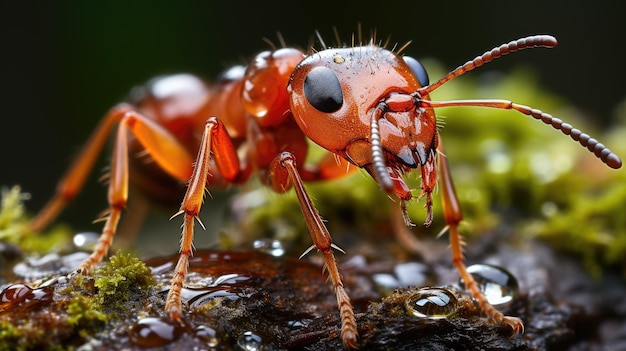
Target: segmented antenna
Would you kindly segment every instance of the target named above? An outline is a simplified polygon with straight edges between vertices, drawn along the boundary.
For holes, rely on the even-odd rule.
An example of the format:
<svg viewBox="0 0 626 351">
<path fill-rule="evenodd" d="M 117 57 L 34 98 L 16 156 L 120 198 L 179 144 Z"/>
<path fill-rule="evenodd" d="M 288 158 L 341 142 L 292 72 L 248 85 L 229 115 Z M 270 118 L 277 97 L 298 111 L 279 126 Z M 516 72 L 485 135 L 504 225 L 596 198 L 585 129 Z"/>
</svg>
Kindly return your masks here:
<svg viewBox="0 0 626 351">
<path fill-rule="evenodd" d="M 585 147 L 603 162 L 613 169 L 617 169 L 621 167 L 622 163 L 621 159 L 607 147 L 589 135 L 574 127 L 568 123 L 564 123 L 562 120 L 540 110 L 523 105 L 517 104 L 507 100 L 461 100 L 439 101 L 420 100 L 420 106 L 437 108 L 439 107 L 462 106 L 475 106 L 502 109 L 515 110 L 521 113 L 532 117 L 560 131 Z"/>
<path fill-rule="evenodd" d="M 553 36 L 545 35 L 536 35 L 514 40 L 488 51 L 458 67 L 436 82 L 425 87 L 420 88 L 418 92 L 423 96 L 435 90 L 442 85 L 452 79 L 483 65 L 488 62 L 513 52 L 525 49 L 539 47 L 552 48 L 557 45 L 557 40 Z"/>
<path fill-rule="evenodd" d="M 532 117 L 560 131 L 585 147 L 603 162 L 613 169 L 621 168 L 622 163 L 621 159 L 607 147 L 582 131 L 563 121 L 539 110 L 523 105 L 517 104 L 507 100 L 464 100 L 434 101 L 424 100 L 420 98 L 435 90 L 445 83 L 488 62 L 505 55 L 519 50 L 536 47 L 544 47 L 551 48 L 557 45 L 556 39 L 548 35 L 537 35 L 515 40 L 488 51 L 458 67 L 433 84 L 421 88 L 414 93 L 417 104 L 423 107 L 474 106 L 502 109 L 515 110 L 521 113 Z"/>
</svg>

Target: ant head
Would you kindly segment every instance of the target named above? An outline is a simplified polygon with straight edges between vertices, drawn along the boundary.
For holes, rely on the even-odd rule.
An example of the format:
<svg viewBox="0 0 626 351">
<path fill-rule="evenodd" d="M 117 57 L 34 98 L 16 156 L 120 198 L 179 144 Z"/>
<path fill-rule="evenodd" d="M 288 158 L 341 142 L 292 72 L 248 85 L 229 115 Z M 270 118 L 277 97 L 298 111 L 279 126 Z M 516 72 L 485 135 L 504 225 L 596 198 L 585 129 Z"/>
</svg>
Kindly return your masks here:
<svg viewBox="0 0 626 351">
<path fill-rule="evenodd" d="M 399 56 L 390 51 L 374 45 L 349 48 L 328 49 L 312 54 L 303 60 L 293 72 L 289 87 L 291 99 L 291 110 L 297 122 L 309 138 L 326 149 L 343 156 L 359 167 L 373 167 L 374 159 L 373 150 L 378 147 L 386 165 L 402 170 L 416 167 L 425 163 L 435 145 L 436 135 L 436 119 L 432 109 L 418 107 L 414 92 L 428 84 L 428 76 L 422 65 L 413 58 Z"/>
</svg>

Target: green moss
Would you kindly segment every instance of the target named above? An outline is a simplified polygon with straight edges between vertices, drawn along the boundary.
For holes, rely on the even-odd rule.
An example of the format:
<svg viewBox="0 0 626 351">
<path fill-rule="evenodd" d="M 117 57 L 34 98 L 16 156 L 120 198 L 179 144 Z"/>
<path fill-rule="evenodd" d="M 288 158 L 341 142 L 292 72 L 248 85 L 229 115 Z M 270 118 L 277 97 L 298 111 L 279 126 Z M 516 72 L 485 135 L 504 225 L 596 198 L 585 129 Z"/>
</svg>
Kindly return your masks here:
<svg viewBox="0 0 626 351">
<path fill-rule="evenodd" d="M 97 303 L 101 306 L 112 309 L 123 309 L 123 304 L 129 300 L 133 294 L 141 293 L 146 294 L 156 283 L 150 269 L 139 259 L 128 253 L 122 253 L 120 252 L 109 259 L 96 269 L 95 274 L 95 286 L 98 290 L 97 299 Z"/>
<path fill-rule="evenodd" d="M 18 238 L 22 235 L 23 231 L 22 229 L 26 226 L 27 222 L 25 215 L 25 211 L 23 202 L 29 198 L 28 194 L 22 193 L 19 186 L 15 186 L 10 189 L 2 188 L 1 193 L 0 224 L 0 240 L 14 240 Z"/>
<path fill-rule="evenodd" d="M 25 253 L 35 253 L 44 254 L 52 252 L 59 252 L 67 249 L 71 247 L 71 239 L 72 233 L 69 227 L 64 225 L 57 225 L 43 233 L 31 233 L 29 226 L 29 218 L 26 214 L 24 205 L 24 201 L 29 199 L 29 194 L 22 192 L 19 186 L 13 186 L 11 189 L 3 188 L 1 192 L 2 198 L 0 212 L 0 240 L 6 241 L 18 245 Z"/>
<path fill-rule="evenodd" d="M 27 322 L 22 321 L 18 322 L 19 328 L 15 322 L 10 322 L 4 320 L 0 322 L 0 351 L 27 351 L 31 350 L 54 351 L 64 351 L 73 349 L 68 345 L 62 345 L 47 342 L 49 336 L 39 323 Z M 46 331 L 49 333 L 55 332 L 53 331 Z"/>
<path fill-rule="evenodd" d="M 6 321 L 0 321 L 0 351 L 11 351 L 16 350 L 15 346 L 20 339 L 22 334 L 20 331 L 21 330 L 11 323 Z"/>
<path fill-rule="evenodd" d="M 536 222 L 523 228 L 526 234 L 538 237 L 550 243 L 555 247 L 564 251 L 580 256 L 588 270 L 597 276 L 601 275 L 602 267 L 611 266 L 620 267 L 626 275 L 626 218 L 621 214 L 626 213 L 626 178 L 622 175 L 619 181 L 611 187 L 611 191 L 585 191 L 571 192 L 565 201 L 558 204 L 549 202 L 545 215 L 545 219 Z"/>
<path fill-rule="evenodd" d="M 101 306 L 98 306 L 95 298 L 79 294 L 75 294 L 67 307 L 68 321 L 72 327 L 77 331 L 81 338 L 85 338 L 101 328 L 108 320 L 107 315 L 101 311 Z"/>
</svg>

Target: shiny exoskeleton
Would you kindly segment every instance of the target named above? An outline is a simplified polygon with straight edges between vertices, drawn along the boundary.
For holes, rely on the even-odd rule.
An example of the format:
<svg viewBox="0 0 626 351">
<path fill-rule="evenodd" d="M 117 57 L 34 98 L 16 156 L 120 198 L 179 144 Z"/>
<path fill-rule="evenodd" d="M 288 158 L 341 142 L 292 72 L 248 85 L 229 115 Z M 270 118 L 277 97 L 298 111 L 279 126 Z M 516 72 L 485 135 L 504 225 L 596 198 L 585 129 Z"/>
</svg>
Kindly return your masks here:
<svg viewBox="0 0 626 351">
<path fill-rule="evenodd" d="M 612 168 L 621 168 L 621 160 L 605 146 L 572 126 L 539 110 L 504 100 L 431 101 L 428 94 L 446 82 L 491 60 L 518 50 L 533 47 L 555 47 L 556 41 L 553 37 L 540 35 L 515 40 L 491 50 L 460 66 L 438 81 L 430 84 L 425 70 L 418 61 L 373 44 L 341 48 L 327 48 L 307 55 L 296 49 L 286 48 L 260 53 L 248 67 L 233 67 L 214 86 L 208 86 L 192 75 L 181 75 L 158 78 L 134 92 L 134 103 L 115 106 L 104 118 L 58 185 L 56 194 L 30 225 L 36 232 L 51 223 L 64 206 L 79 191 L 110 134 L 115 132 L 108 191 L 108 209 L 103 217 L 104 227 L 98 244 L 91 255 L 78 267 L 77 273 L 88 273 L 104 258 L 110 246 L 128 197 L 129 180 L 157 200 L 183 199 L 178 215 L 184 216 L 180 255 L 165 306 L 167 314 L 177 320 L 183 317 L 181 294 L 192 250 L 194 229 L 207 187 L 244 183 L 254 173 L 265 183 L 279 193 L 294 187 L 313 242 L 312 248 L 321 252 L 337 299 L 341 318 L 341 336 L 344 347 L 358 347 L 358 329 L 349 296 L 344 289 L 333 251 L 338 250 L 306 191 L 303 182 L 338 178 L 359 167 L 365 169 L 400 206 L 396 206 L 396 213 L 404 215 L 405 222 L 410 225 L 404 204 L 415 197 L 403 179 L 404 174 L 418 168 L 421 173 L 421 191 L 416 197 L 425 197 L 426 225 L 432 222 L 432 192 L 438 181 L 447 229 L 450 235 L 452 259 L 468 289 L 491 321 L 508 325 L 516 332 L 524 331 L 519 318 L 505 316 L 489 304 L 464 264 L 461 236 L 458 229 L 462 214 L 453 186 L 439 133 L 434 108 L 445 106 L 477 106 L 515 110 L 540 120 L 576 140 Z M 308 152 L 307 138 L 329 151 L 316 165 L 303 164 Z M 143 150 L 154 162 L 136 161 L 128 156 Z"/>
</svg>

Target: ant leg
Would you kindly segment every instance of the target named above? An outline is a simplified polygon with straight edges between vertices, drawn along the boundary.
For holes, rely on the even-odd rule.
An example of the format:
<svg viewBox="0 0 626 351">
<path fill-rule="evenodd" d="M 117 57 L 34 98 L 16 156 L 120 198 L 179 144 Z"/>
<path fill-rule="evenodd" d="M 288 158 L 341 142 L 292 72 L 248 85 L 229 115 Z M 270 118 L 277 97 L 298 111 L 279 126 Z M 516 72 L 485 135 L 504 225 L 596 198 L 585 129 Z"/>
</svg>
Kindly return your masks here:
<svg viewBox="0 0 626 351">
<path fill-rule="evenodd" d="M 211 165 L 211 160 L 214 160 L 220 174 L 227 182 L 233 182 L 248 174 L 247 169 L 242 169 L 234 146 L 223 124 L 216 117 L 212 117 L 207 120 L 193 170 L 189 180 L 187 191 L 182 201 L 180 209 L 172 218 L 178 215 L 184 214 L 184 218 L 181 237 L 180 256 L 175 269 L 175 273 L 171 283 L 171 287 L 166 299 L 165 311 L 173 319 L 180 320 L 182 313 L 181 295 L 188 269 L 189 259 L 193 253 L 194 219 L 204 228 L 204 226 L 198 217 L 206 191 L 207 181 Z"/>
<path fill-rule="evenodd" d="M 111 244 L 118 225 L 122 210 L 126 205 L 128 194 L 128 132 L 132 133 L 161 168 L 168 172 L 172 176 L 183 181 L 191 175 L 192 158 L 181 144 L 175 138 L 171 133 L 154 121 L 132 110 L 126 109 L 119 122 L 112 156 L 108 190 L 108 208 L 104 212 L 102 219 L 105 223 L 97 245 L 91 255 L 82 262 L 76 272 L 85 273 L 93 269 L 104 257 L 107 253 Z"/>
<path fill-rule="evenodd" d="M 275 190 L 279 192 L 283 192 L 293 186 L 296 192 L 300 205 L 301 209 L 314 244 L 311 249 L 316 248 L 323 253 L 324 266 L 327 271 L 332 282 L 338 303 L 342 323 L 341 328 L 341 334 L 343 345 L 347 348 L 356 348 L 356 344 L 358 336 L 357 326 L 351 301 L 344 288 L 332 250 L 334 248 L 340 250 L 337 246 L 333 244 L 330 234 L 324 224 L 322 219 L 313 204 L 304 187 L 302 179 L 299 175 L 294 156 L 288 152 L 283 152 L 272 161 L 271 170 L 272 184 Z"/>
<path fill-rule="evenodd" d="M 463 218 L 462 213 L 450 174 L 448 165 L 441 138 L 439 137 L 437 150 L 439 154 L 439 171 L 440 189 L 442 196 L 442 203 L 445 220 L 449 231 L 453 262 L 465 284 L 466 288 L 470 291 L 473 297 L 478 301 L 480 309 L 485 312 L 491 321 L 501 324 L 505 324 L 509 326 L 517 333 L 522 333 L 524 329 L 523 323 L 520 319 L 515 317 L 505 316 L 490 304 L 484 295 L 480 290 L 472 275 L 468 273 L 464 263 L 463 248 L 464 243 L 458 227 Z"/>
<path fill-rule="evenodd" d="M 55 195 L 47 203 L 31 220 L 29 228 L 31 232 L 39 232 L 46 228 L 54 220 L 67 204 L 70 201 L 75 197 L 82 187 L 86 179 L 103 148 L 115 124 L 121 120 L 124 114 L 132 110 L 132 106 L 125 104 L 120 104 L 109 111 L 96 128 L 79 154 L 61 179 L 57 184 Z"/>
</svg>

